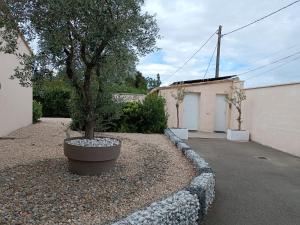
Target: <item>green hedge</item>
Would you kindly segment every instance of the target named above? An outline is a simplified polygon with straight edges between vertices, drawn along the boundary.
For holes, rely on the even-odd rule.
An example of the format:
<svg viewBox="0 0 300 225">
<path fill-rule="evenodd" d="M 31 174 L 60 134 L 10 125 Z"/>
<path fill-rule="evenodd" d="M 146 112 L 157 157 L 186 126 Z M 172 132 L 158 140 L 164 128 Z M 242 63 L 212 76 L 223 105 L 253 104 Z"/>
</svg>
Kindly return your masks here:
<svg viewBox="0 0 300 225">
<path fill-rule="evenodd" d="M 42 108 L 43 108 L 41 103 L 37 102 L 38 101 L 33 100 L 33 110 L 32 114 L 33 118 L 33 123 L 36 123 L 42 116 Z"/>
<path fill-rule="evenodd" d="M 167 116 L 165 112 L 165 100 L 161 97 L 153 94 L 146 97 L 143 103 L 139 102 L 133 102 L 121 103 L 120 107 L 115 107 L 115 111 L 114 114 L 118 116 L 111 120 L 110 124 L 106 124 L 105 130 L 101 124 L 96 125 L 96 131 L 100 132 L 105 131 L 117 132 L 140 133 L 163 133 L 165 128 L 167 127 Z M 72 113 L 72 129 L 77 130 L 85 129 L 81 126 L 82 122 L 82 118 L 80 118 L 79 114 L 75 112 L 76 113 Z M 115 112 L 120 108 L 122 110 L 119 112 Z M 97 123 L 100 123 L 104 120 L 98 120 L 100 121 Z"/>
<path fill-rule="evenodd" d="M 145 133 L 163 133 L 165 128 L 167 127 L 167 116 L 165 110 L 165 99 L 162 97 L 155 94 L 151 94 L 146 97 L 142 105 L 141 113 L 142 117 L 141 123 L 140 132 Z"/>
<path fill-rule="evenodd" d="M 40 102 L 43 106 L 43 116 L 48 117 L 70 117 L 70 104 L 71 92 L 71 88 L 59 82 L 46 82 L 40 87 L 34 87 L 34 99 Z"/>
<path fill-rule="evenodd" d="M 115 84 L 110 87 L 110 90 L 115 93 L 126 93 L 143 94 L 147 94 L 147 89 L 143 88 L 139 88 L 133 87 L 129 85 L 123 84 L 119 85 Z"/>
<path fill-rule="evenodd" d="M 49 88 L 51 89 L 46 89 L 43 101 L 43 112 L 44 116 L 49 117 L 70 117 L 70 108 L 69 106 L 71 91 L 67 89 L 61 88 Z"/>
<path fill-rule="evenodd" d="M 121 132 L 140 132 L 141 129 L 140 129 L 142 122 L 142 103 L 138 102 L 129 102 L 124 104 L 122 108 L 122 114 L 120 120 L 117 122 L 116 131 Z"/>
<path fill-rule="evenodd" d="M 119 122 L 119 127 L 118 131 L 123 132 L 149 133 L 163 133 L 165 128 L 167 127 L 167 117 L 165 111 L 165 100 L 161 97 L 154 94 L 152 95 L 148 95 L 145 99 L 143 103 L 137 102 L 131 102 L 125 103 L 122 110 L 123 114 Z"/>
<path fill-rule="evenodd" d="M 98 101 L 93 103 L 95 107 L 95 115 L 96 119 L 95 123 L 95 131 L 99 132 L 110 131 L 117 131 L 116 126 L 117 126 L 116 122 L 119 120 L 122 113 L 121 109 L 122 105 L 115 102 L 111 93 L 103 93 L 98 99 Z M 80 131 L 85 129 L 84 124 L 85 118 L 86 120 L 86 115 L 84 107 L 80 98 L 75 92 L 72 95 L 70 107 L 71 111 L 71 119 L 72 117 L 71 129 L 75 130 Z"/>
</svg>

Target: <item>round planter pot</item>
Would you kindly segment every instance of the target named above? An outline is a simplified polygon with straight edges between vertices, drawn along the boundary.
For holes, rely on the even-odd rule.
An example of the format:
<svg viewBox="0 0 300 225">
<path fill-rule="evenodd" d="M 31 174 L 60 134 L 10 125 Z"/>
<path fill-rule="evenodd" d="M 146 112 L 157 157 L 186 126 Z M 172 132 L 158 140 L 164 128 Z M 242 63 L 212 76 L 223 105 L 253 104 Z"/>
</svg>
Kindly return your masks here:
<svg viewBox="0 0 300 225">
<path fill-rule="evenodd" d="M 121 145 L 121 141 L 117 139 L 113 138 L 108 138 L 117 140 L 119 143 L 116 145 L 105 147 L 89 147 L 76 145 L 68 143 L 72 140 L 79 139 L 85 139 L 84 137 L 80 138 L 79 136 L 74 138 L 69 138 L 64 140 L 64 155 L 68 158 L 69 170 L 74 173 L 81 175 L 97 175 L 112 168 L 115 164 L 116 161 L 120 154 Z M 105 137 L 96 137 L 99 138 L 107 138 Z"/>
</svg>

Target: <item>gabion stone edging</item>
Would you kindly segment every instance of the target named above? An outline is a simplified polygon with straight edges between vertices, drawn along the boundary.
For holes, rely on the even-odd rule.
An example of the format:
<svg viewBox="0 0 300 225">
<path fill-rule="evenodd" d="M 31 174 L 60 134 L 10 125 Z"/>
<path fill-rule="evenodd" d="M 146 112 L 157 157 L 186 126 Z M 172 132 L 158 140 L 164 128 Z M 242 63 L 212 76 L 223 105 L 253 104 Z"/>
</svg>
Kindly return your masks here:
<svg viewBox="0 0 300 225">
<path fill-rule="evenodd" d="M 202 220 L 204 215 L 206 214 L 209 207 L 212 204 L 215 197 L 215 176 L 208 163 L 185 143 L 173 133 L 170 129 L 166 129 L 165 134 L 177 148 L 179 150 L 192 162 L 196 169 L 198 174 L 186 188 L 160 201 L 152 203 L 149 207 L 135 212 L 124 219 L 112 224 L 115 225 L 195 225 Z"/>
<path fill-rule="evenodd" d="M 123 220 L 116 223 L 114 225 L 161 225 L 169 225 L 173 224 L 184 225 L 196 225 L 198 218 L 198 212 L 200 209 L 200 205 L 196 194 L 192 194 L 188 191 L 179 191 L 173 195 L 161 201 L 153 203 L 150 206 L 143 210 L 137 211 L 129 216 Z"/>
</svg>

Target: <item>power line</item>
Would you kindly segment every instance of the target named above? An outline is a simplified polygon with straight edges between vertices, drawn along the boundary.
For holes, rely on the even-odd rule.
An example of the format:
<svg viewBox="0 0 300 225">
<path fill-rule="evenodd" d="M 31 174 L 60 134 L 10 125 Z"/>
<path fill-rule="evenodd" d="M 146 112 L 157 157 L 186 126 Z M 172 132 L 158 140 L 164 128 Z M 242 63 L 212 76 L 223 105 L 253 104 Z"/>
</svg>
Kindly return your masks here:
<svg viewBox="0 0 300 225">
<path fill-rule="evenodd" d="M 235 75 L 237 76 L 241 76 L 247 74 L 251 72 L 253 72 L 266 67 L 270 65 L 272 65 L 287 59 L 299 54 L 300 54 L 300 50 L 299 52 L 297 52 L 293 54 L 287 56 L 271 62 L 267 64 L 257 67 L 242 73 Z"/>
<path fill-rule="evenodd" d="M 264 57 L 271 58 L 273 56 L 277 55 L 282 52 L 295 48 L 299 46 L 299 44 L 293 44 L 295 45 L 291 45 L 283 49 L 278 50 L 271 53 L 270 55 Z M 251 62 L 253 64 L 257 62 L 261 61 L 261 59 L 257 59 Z"/>
<path fill-rule="evenodd" d="M 211 40 L 216 33 L 216 30 L 202 45 L 199 49 L 192 54 L 193 55 L 189 57 L 175 72 L 171 74 L 169 78 L 166 80 L 168 81 L 178 72 L 192 59 L 196 56 L 196 53 L 197 55 L 199 51 L 200 52 L 205 45 Z"/>
<path fill-rule="evenodd" d="M 238 31 L 243 29 L 256 23 L 262 21 L 262 20 L 267 18 L 287 8 L 299 2 L 300 2 L 300 0 L 296 0 L 298 1 L 295 1 L 277 10 L 266 15 L 243 26 L 226 33 L 221 36 L 225 36 Z"/>
<path fill-rule="evenodd" d="M 217 50 L 217 45 L 216 45 L 211 56 L 210 60 L 205 73 L 203 77 L 204 80 L 206 76 L 210 67 L 212 60 L 215 54 L 216 48 Z"/>
<path fill-rule="evenodd" d="M 256 77 L 257 77 L 261 76 L 267 73 L 278 69 L 286 65 L 299 59 L 300 59 L 300 57 L 297 57 L 287 62 L 281 64 L 276 67 L 275 67 L 271 69 L 258 74 L 250 77 L 244 80 L 245 81 L 252 79 Z"/>
</svg>

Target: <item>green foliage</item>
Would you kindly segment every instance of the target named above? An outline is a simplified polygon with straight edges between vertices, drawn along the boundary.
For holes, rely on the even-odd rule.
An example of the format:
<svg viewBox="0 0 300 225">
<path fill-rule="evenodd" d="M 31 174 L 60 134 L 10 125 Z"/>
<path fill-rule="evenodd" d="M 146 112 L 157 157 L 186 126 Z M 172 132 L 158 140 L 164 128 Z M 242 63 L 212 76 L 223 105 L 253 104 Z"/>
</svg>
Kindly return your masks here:
<svg viewBox="0 0 300 225">
<path fill-rule="evenodd" d="M 167 127 L 167 117 L 165 111 L 165 101 L 162 97 L 155 94 L 151 94 L 146 97 L 143 103 L 137 102 L 131 102 L 125 103 L 122 110 L 123 114 L 119 122 L 119 130 L 117 131 L 123 132 L 127 132 L 150 133 L 163 133 L 165 128 Z"/>
<path fill-rule="evenodd" d="M 43 105 L 43 115 L 46 117 L 70 117 L 70 107 L 71 89 L 70 85 L 67 85 L 67 83 L 60 79 L 55 79 L 54 77 L 54 80 L 46 80 L 37 84 L 34 84 L 33 89 L 33 98 L 38 101 Z"/>
<path fill-rule="evenodd" d="M 130 74 L 125 78 L 123 82 L 119 83 L 112 84 L 110 90 L 115 93 L 129 93 L 142 94 L 146 94 L 147 92 L 147 81 L 145 77 L 143 77 L 142 73 L 138 71 L 133 72 L 135 73 Z"/>
<path fill-rule="evenodd" d="M 104 104 L 105 109 L 98 113 L 98 122 L 97 120 L 95 131 L 100 132 L 104 131 L 117 132 L 142 133 L 163 133 L 165 128 L 167 127 L 167 117 L 165 111 L 165 99 L 155 94 L 151 94 L 146 97 L 143 103 L 139 102 L 135 102 L 117 103 L 110 100 L 110 104 Z M 72 100 L 72 121 L 71 128 L 74 130 L 84 130 L 84 118 L 81 114 L 81 109 L 78 109 L 78 105 L 75 96 Z M 104 98 L 107 100 L 109 98 Z"/>
<path fill-rule="evenodd" d="M 21 66 L 15 69 L 13 77 L 18 79 L 22 85 L 28 85 L 31 81 L 32 70 L 43 71 L 52 71 L 65 69 L 67 76 L 77 95 L 80 112 L 82 116 L 87 138 L 93 138 L 93 131 L 98 119 L 98 114 L 103 108 L 101 97 L 106 96 L 106 87 L 121 80 L 120 77 L 125 76 L 132 70 L 138 57 L 145 55 L 155 50 L 155 45 L 159 30 L 154 17 L 143 10 L 144 0 L 113 0 L 109 1 L 81 0 L 5 0 L 5 7 L 0 7 L 0 37 L 4 40 L 0 44 L 0 52 L 15 54 L 20 60 Z M 37 54 L 32 56 L 19 54 L 17 49 L 18 29 L 30 40 L 37 40 Z"/>
<path fill-rule="evenodd" d="M 142 88 L 137 88 L 129 86 L 125 84 L 119 84 L 121 85 L 116 84 L 112 84 L 114 85 L 111 85 L 111 91 L 114 93 L 125 93 L 142 94 L 146 94 L 147 92 L 148 91 Z"/>
<path fill-rule="evenodd" d="M 33 101 L 33 113 L 32 111 L 33 115 L 32 113 L 33 117 L 33 123 L 36 123 L 42 116 L 42 104 L 34 100 Z"/>
<path fill-rule="evenodd" d="M 71 90 L 57 87 L 55 88 L 47 88 L 45 91 L 44 99 L 43 104 L 43 112 L 45 116 L 50 117 L 68 117 L 70 116 L 69 107 L 70 91 Z"/>
<path fill-rule="evenodd" d="M 116 131 L 117 122 L 120 118 L 122 114 L 122 104 L 117 103 L 113 101 L 112 95 L 107 92 L 105 94 L 103 93 L 97 98 L 98 102 L 97 110 L 96 112 L 95 131 L 99 132 L 110 131 Z M 71 129 L 80 131 L 85 129 L 85 120 L 84 109 L 80 103 L 80 97 L 74 93 L 72 95 L 70 107 L 72 121 L 71 125 Z"/>
<path fill-rule="evenodd" d="M 142 114 L 142 103 L 138 102 L 128 102 L 123 105 L 122 110 L 123 115 L 122 115 L 120 120 L 119 121 L 117 130 L 120 132 L 131 132 L 136 133 L 141 132 Z"/>
<path fill-rule="evenodd" d="M 147 87 L 150 91 L 151 90 L 155 88 L 160 86 L 161 85 L 160 74 L 157 74 L 157 78 L 155 79 L 148 77 L 147 80 Z"/>
<path fill-rule="evenodd" d="M 142 112 L 143 119 L 142 121 L 141 128 L 141 132 L 146 133 L 163 133 L 165 128 L 167 127 L 167 116 L 165 110 L 165 100 L 163 97 L 159 96 L 156 94 L 149 94 L 145 99 L 143 103 Z"/>
<path fill-rule="evenodd" d="M 138 88 L 142 89 L 147 90 L 147 81 L 145 77 L 143 77 L 142 73 L 138 71 L 137 72 L 135 79 L 135 87 Z"/>
</svg>

